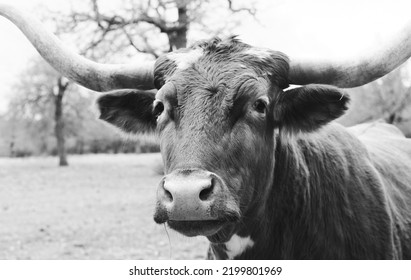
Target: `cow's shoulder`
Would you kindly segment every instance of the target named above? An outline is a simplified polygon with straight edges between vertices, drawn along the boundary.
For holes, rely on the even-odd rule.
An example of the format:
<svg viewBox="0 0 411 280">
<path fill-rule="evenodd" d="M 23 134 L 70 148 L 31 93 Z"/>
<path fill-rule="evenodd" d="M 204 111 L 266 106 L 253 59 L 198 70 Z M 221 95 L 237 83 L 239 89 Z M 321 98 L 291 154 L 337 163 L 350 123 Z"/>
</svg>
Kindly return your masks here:
<svg viewBox="0 0 411 280">
<path fill-rule="evenodd" d="M 381 183 L 381 188 L 378 192 L 382 195 L 384 203 L 382 203 L 389 213 L 392 220 L 391 222 L 395 225 L 392 229 L 392 235 L 393 241 L 396 245 L 392 257 L 397 258 L 404 252 L 402 257 L 407 258 L 411 257 L 409 253 L 411 249 L 409 232 L 411 231 L 411 225 L 409 222 L 411 218 L 411 139 L 405 137 L 403 133 L 395 126 L 381 122 L 367 123 L 348 128 L 347 131 L 358 139 L 367 150 L 367 161 L 376 173 L 378 179 Z M 408 240 L 402 244 L 400 240 Z M 374 191 L 376 186 L 373 186 Z"/>
</svg>

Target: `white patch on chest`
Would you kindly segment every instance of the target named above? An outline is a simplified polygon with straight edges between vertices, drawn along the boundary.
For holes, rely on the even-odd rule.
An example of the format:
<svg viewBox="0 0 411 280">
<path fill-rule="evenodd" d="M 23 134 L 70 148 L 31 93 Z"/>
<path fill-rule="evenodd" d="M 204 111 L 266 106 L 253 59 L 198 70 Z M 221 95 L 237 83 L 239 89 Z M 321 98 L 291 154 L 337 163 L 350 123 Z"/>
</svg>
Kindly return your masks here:
<svg viewBox="0 0 411 280">
<path fill-rule="evenodd" d="M 229 241 L 225 243 L 226 248 L 226 252 L 229 259 L 235 259 L 233 258 L 239 255 L 249 248 L 250 248 L 254 245 L 254 241 L 251 240 L 250 236 L 246 237 L 241 237 L 235 234 L 234 234 Z"/>
<path fill-rule="evenodd" d="M 167 55 L 167 58 L 174 61 L 177 65 L 177 69 L 182 70 L 186 69 L 198 60 L 203 54 L 202 50 L 198 49 L 195 49 L 188 52 L 175 53 L 171 53 Z"/>
</svg>

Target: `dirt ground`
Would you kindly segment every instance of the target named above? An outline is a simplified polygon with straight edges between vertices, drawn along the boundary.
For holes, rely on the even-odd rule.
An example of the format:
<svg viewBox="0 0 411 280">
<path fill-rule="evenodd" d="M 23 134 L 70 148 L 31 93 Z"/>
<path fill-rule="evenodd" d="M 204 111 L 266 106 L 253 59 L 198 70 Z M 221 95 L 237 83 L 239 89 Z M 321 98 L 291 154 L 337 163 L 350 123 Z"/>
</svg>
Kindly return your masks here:
<svg viewBox="0 0 411 280">
<path fill-rule="evenodd" d="M 138 155 L 90 155 L 69 157 L 70 167 L 58 168 L 56 158 L 40 158 L 14 159 L 0 158 L 0 259 L 204 259 L 206 254 L 207 242 L 206 238 L 187 238 L 163 226 L 155 224 L 152 217 L 155 203 L 156 188 L 161 176 L 155 172 L 160 162 L 160 154 L 142 154 Z"/>
</svg>

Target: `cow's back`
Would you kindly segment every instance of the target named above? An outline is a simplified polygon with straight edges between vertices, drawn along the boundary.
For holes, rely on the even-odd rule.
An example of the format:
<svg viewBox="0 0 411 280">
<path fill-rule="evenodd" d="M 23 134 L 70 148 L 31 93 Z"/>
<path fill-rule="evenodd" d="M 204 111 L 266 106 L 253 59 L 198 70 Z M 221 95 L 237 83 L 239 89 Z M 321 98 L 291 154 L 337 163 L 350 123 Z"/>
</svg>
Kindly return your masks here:
<svg viewBox="0 0 411 280">
<path fill-rule="evenodd" d="M 377 122 L 372 123 L 362 124 L 349 128 L 350 132 L 356 135 L 367 148 L 372 162 L 379 174 L 387 197 L 387 201 L 391 211 L 392 219 L 394 223 L 394 241 L 399 253 L 404 258 L 411 259 L 411 139 L 407 139 L 397 127 L 384 123 Z"/>
</svg>

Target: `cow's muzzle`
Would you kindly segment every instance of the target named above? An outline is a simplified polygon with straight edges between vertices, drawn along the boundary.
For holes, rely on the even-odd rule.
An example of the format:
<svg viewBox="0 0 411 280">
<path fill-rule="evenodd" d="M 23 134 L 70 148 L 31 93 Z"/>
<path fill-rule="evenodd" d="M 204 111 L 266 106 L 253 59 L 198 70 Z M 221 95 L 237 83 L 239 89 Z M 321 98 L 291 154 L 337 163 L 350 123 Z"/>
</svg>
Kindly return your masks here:
<svg viewBox="0 0 411 280">
<path fill-rule="evenodd" d="M 158 223 L 163 223 L 168 222 L 170 227 L 183 234 L 189 236 L 201 235 L 208 236 L 212 235 L 219 231 L 226 224 L 238 221 L 240 216 L 239 209 L 223 180 L 214 173 L 199 169 L 178 169 L 164 177 L 159 185 L 157 197 L 157 206 L 154 216 L 154 220 Z"/>
</svg>

